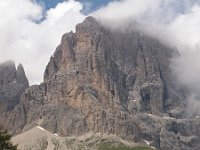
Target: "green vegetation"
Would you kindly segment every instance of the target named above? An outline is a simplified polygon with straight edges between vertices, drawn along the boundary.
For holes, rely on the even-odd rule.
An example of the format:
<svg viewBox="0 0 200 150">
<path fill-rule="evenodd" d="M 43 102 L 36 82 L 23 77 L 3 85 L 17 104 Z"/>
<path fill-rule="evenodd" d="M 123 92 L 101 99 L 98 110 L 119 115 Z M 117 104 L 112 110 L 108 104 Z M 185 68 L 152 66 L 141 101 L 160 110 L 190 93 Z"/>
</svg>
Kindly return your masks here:
<svg viewBox="0 0 200 150">
<path fill-rule="evenodd" d="M 130 147 L 127 146 L 123 144 L 121 144 L 114 146 L 109 144 L 103 143 L 105 144 L 101 144 L 99 147 L 99 150 L 153 150 L 151 148 L 144 146 Z"/>
<path fill-rule="evenodd" d="M 118 138 L 114 138 L 108 137 L 109 138 L 104 138 L 97 136 L 93 135 L 95 136 L 88 137 L 88 138 L 83 140 L 71 139 L 66 139 L 65 143 L 69 149 L 76 150 L 155 150 L 145 145 L 135 145 L 134 147 L 134 143 L 132 143 L 133 145 L 129 146 L 121 142 Z"/>
<path fill-rule="evenodd" d="M 12 144 L 11 141 L 11 135 L 8 134 L 6 130 L 4 130 L 0 125 L 0 150 L 17 150 L 17 146 Z"/>
</svg>

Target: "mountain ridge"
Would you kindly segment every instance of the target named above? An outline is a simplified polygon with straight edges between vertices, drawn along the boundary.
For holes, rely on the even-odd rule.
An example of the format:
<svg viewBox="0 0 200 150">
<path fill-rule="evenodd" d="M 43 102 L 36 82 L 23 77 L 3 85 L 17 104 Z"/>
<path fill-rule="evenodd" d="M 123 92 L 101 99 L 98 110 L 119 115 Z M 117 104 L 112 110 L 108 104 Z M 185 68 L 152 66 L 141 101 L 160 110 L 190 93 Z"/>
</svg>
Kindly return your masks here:
<svg viewBox="0 0 200 150">
<path fill-rule="evenodd" d="M 16 106 L 14 110 L 0 116 L 0 119 L 9 130 L 16 134 L 26 131 L 38 125 L 53 133 L 56 133 L 62 136 L 79 135 L 91 132 L 99 132 L 109 134 L 115 134 L 122 139 L 140 143 L 148 140 L 150 145 L 159 149 L 175 149 L 180 148 L 198 150 L 199 148 L 198 139 L 200 139 L 200 128 L 198 128 L 200 119 L 196 118 L 190 119 L 185 119 L 185 115 L 186 99 L 181 88 L 177 87 L 171 74 L 170 61 L 176 51 L 164 45 L 157 40 L 137 31 L 123 32 L 117 31 L 111 31 L 102 25 L 94 17 L 88 17 L 81 23 L 76 26 L 76 33 L 71 32 L 64 34 L 60 44 L 51 58 L 45 70 L 44 77 L 44 82 L 39 85 L 32 86 L 26 89 L 20 100 L 20 104 Z M 191 125 L 196 128 L 190 128 L 187 124 Z M 174 142 L 179 144 L 174 146 Z"/>
</svg>

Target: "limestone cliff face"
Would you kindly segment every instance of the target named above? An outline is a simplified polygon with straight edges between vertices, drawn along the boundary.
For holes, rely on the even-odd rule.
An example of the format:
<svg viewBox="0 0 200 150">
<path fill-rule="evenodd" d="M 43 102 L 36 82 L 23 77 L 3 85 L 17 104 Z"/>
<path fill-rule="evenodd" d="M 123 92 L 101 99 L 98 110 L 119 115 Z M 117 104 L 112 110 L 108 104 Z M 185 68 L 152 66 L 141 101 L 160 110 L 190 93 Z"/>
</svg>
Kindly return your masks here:
<svg viewBox="0 0 200 150">
<path fill-rule="evenodd" d="M 25 73 L 22 65 L 20 64 L 16 70 L 15 63 L 11 61 L 10 61 L 0 64 L 0 114 L 5 113 L 12 110 L 19 102 L 20 98 L 22 94 L 25 90 L 29 86 L 28 81 L 25 75 Z"/>
<path fill-rule="evenodd" d="M 71 78 L 66 81 L 73 87 L 72 92 L 80 93 L 72 97 L 74 103 L 79 95 L 86 87 L 95 93 L 99 97 L 95 97 L 102 103 L 110 108 L 113 105 L 118 104 L 126 109 L 131 113 L 138 111 L 156 114 L 165 113 L 165 112 L 170 113 L 171 110 L 181 105 L 183 98 L 180 91 L 175 86 L 171 74 L 169 64 L 170 59 L 175 51 L 172 50 L 163 45 L 158 41 L 138 32 L 124 32 L 110 31 L 102 26 L 93 18 L 89 17 L 82 23 L 76 26 L 76 33 L 68 33 L 63 36 L 61 43 L 56 50 L 48 65 L 47 66 L 44 77 L 44 81 L 48 82 L 55 81 L 57 76 L 58 78 L 61 74 Z"/>
<path fill-rule="evenodd" d="M 175 141 L 180 141 L 179 135 L 176 135 L 175 131 L 171 129 L 173 122 L 177 123 L 176 119 L 184 117 L 185 99 L 181 89 L 175 86 L 169 64 L 173 55 L 178 52 L 165 46 L 157 40 L 139 32 L 130 30 L 126 32 L 117 31 L 113 31 L 104 27 L 93 18 L 89 16 L 84 22 L 77 25 L 75 34 L 71 32 L 63 35 L 62 39 L 53 56 L 51 57 L 44 74 L 44 82 L 40 85 L 36 85 L 32 86 L 25 91 L 18 106 L 13 110 L 4 115 L 0 118 L 10 130 L 16 133 L 27 130 L 32 127 L 39 125 L 52 132 L 63 136 L 72 135 L 78 135 L 89 132 L 98 132 L 111 134 L 115 134 L 123 138 L 137 142 L 149 141 L 150 144 L 158 148 L 166 148 L 167 142 L 173 143 L 165 138 L 168 132 Z M 183 139 L 182 146 L 189 145 L 189 142 Z M 195 147 L 200 148 L 194 140 L 191 149 Z M 197 129 L 192 129 L 192 133 L 199 133 Z M 190 121 L 198 125 L 198 120 Z M 176 131 L 182 133 L 179 127 Z M 180 121 L 179 126 L 185 123 Z M 188 137 L 183 132 L 182 135 Z"/>
</svg>

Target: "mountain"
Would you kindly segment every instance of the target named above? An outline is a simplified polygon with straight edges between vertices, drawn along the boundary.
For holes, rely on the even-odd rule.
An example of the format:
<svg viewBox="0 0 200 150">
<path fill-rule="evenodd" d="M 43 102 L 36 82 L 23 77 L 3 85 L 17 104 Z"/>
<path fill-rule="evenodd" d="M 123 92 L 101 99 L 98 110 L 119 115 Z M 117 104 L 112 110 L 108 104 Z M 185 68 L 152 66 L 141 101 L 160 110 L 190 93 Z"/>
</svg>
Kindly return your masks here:
<svg viewBox="0 0 200 150">
<path fill-rule="evenodd" d="M 29 84 L 27 79 L 22 65 L 20 63 L 17 68 L 16 70 L 15 63 L 12 61 L 7 61 L 7 62 L 0 64 L 0 112 L 1 114 L 4 113 L 11 111 L 19 102 L 22 94 L 25 90 L 25 89 L 29 87 Z"/>
<path fill-rule="evenodd" d="M 169 149 L 199 150 L 200 146 L 199 142 L 200 138 L 200 118 L 194 118 L 186 119 L 186 113 L 187 101 L 184 95 L 184 91 L 181 87 L 177 87 L 172 75 L 170 65 L 170 60 L 174 55 L 178 55 L 177 51 L 163 44 L 157 40 L 137 30 L 128 29 L 125 31 L 116 31 L 103 26 L 94 17 L 88 17 L 81 23 L 76 26 L 76 33 L 71 32 L 64 34 L 60 44 L 57 48 L 46 67 L 44 75 L 44 82 L 39 85 L 35 85 L 26 89 L 22 96 L 18 105 L 12 110 L 0 116 L 0 121 L 14 134 L 18 134 L 26 131 L 27 132 L 38 125 L 51 133 L 55 133 L 61 136 L 79 136 L 90 132 L 116 135 L 124 140 L 140 143 L 147 143 L 151 146 L 164 150 Z"/>
</svg>

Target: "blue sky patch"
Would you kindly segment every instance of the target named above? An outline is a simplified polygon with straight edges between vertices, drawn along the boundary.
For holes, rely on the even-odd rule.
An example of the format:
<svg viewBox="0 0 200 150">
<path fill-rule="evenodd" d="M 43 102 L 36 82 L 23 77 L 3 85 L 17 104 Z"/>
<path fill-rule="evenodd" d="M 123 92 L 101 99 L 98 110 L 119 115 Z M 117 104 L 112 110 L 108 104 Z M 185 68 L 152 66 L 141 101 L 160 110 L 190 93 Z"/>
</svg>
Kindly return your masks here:
<svg viewBox="0 0 200 150">
<path fill-rule="evenodd" d="M 87 14 L 88 13 L 93 11 L 107 4 L 112 1 L 115 1 L 113 0 L 76 0 L 78 1 L 82 3 L 83 3 L 84 9 L 83 8 L 83 13 Z M 37 2 L 38 2 L 45 6 L 46 9 L 49 9 L 54 7 L 58 4 L 57 3 L 65 1 L 66 0 L 37 0 Z"/>
</svg>

